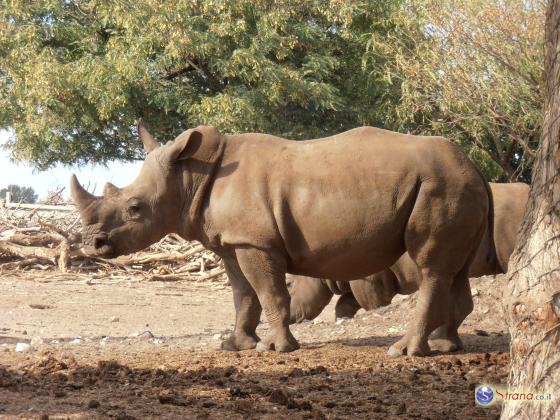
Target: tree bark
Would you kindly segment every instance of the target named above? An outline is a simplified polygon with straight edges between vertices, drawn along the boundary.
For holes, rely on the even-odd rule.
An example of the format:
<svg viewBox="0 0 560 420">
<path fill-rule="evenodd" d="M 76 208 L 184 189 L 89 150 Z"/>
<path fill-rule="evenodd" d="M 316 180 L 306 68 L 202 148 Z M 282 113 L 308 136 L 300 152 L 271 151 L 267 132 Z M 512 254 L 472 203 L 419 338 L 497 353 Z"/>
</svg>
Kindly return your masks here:
<svg viewBox="0 0 560 420">
<path fill-rule="evenodd" d="M 524 390 L 552 394 L 552 402 L 521 402 L 504 404 L 502 419 L 549 419 L 560 418 L 560 201 L 560 0 L 549 0 L 545 28 L 545 73 L 546 83 L 543 131 L 533 170 L 533 181 L 524 221 L 520 230 L 516 248 L 510 260 L 507 289 L 505 293 L 505 308 L 511 336 L 511 367 L 508 385 L 511 392 Z"/>
</svg>

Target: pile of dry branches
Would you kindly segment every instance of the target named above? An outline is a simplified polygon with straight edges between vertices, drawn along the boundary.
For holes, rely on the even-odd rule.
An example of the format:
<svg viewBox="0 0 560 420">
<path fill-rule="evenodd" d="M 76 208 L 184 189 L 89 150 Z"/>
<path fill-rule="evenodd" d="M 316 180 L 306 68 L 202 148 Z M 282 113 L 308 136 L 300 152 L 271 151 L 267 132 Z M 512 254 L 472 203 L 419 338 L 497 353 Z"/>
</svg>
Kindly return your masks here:
<svg viewBox="0 0 560 420">
<path fill-rule="evenodd" d="M 138 275 L 153 281 L 196 280 L 223 279 L 224 269 L 219 257 L 203 248 L 198 242 L 188 242 L 175 235 L 168 235 L 159 242 L 140 252 L 112 259 L 103 259 L 85 255 L 81 248 L 80 224 L 78 212 L 43 211 L 39 208 L 31 210 L 0 207 L 0 274 L 13 273 L 32 270 L 55 271 L 62 273 L 91 274 L 102 277 L 107 276 Z"/>
</svg>

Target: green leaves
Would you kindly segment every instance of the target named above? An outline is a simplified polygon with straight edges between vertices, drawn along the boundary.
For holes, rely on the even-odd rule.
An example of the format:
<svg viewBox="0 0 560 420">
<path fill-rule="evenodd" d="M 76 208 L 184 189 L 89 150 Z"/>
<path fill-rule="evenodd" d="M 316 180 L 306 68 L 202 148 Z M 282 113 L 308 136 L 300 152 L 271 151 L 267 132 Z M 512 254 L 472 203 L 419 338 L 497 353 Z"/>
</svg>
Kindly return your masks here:
<svg viewBox="0 0 560 420">
<path fill-rule="evenodd" d="M 539 132 L 541 116 L 540 75 L 542 68 L 542 11 L 536 2 L 470 1 L 363 0 L 350 2 L 345 0 L 281 1 L 257 0 L 83 1 L 10 1 L 0 11 L 0 128 L 10 127 L 16 135 L 8 145 L 14 156 L 44 169 L 55 163 L 105 162 L 112 159 L 133 159 L 142 156 L 133 123 L 141 116 L 159 141 L 168 141 L 188 127 L 211 123 L 224 132 L 261 131 L 296 139 L 325 136 L 361 125 L 371 125 L 407 132 L 448 136 L 462 146 L 493 179 L 526 179 Z"/>
<path fill-rule="evenodd" d="M 544 5 L 538 1 L 519 2 L 515 1 L 420 1 L 412 0 L 408 7 L 395 11 L 390 20 L 395 22 L 394 29 L 388 31 L 385 39 L 379 37 L 379 32 L 372 33 L 364 60 L 366 68 L 385 73 L 385 81 L 400 87 L 400 99 L 388 116 L 388 127 L 399 130 L 410 130 L 416 133 L 440 134 L 457 141 L 493 180 L 529 180 L 532 161 L 537 145 L 542 117 L 541 76 L 543 64 L 543 47 Z"/>
<path fill-rule="evenodd" d="M 349 106 L 342 89 L 347 88 L 337 74 L 341 69 L 339 56 L 346 55 L 358 45 L 346 40 L 343 20 L 336 19 L 336 4 L 326 1 L 305 2 L 235 1 L 175 1 L 164 3 L 153 1 L 126 1 L 10 2 L 1 12 L 0 55 L 0 127 L 10 127 L 16 135 L 9 145 L 15 158 L 26 160 L 43 169 L 55 163 L 104 162 L 113 158 L 130 159 L 139 155 L 133 125 L 135 118 L 142 117 L 162 142 L 168 140 L 189 126 L 200 124 L 213 124 L 223 131 L 264 131 L 292 137 L 309 137 L 358 125 L 357 119 L 339 122 L 334 130 L 327 114 Z M 351 61 L 360 61 L 360 51 L 356 49 Z M 334 23 L 339 27 L 336 33 L 329 29 Z"/>
</svg>

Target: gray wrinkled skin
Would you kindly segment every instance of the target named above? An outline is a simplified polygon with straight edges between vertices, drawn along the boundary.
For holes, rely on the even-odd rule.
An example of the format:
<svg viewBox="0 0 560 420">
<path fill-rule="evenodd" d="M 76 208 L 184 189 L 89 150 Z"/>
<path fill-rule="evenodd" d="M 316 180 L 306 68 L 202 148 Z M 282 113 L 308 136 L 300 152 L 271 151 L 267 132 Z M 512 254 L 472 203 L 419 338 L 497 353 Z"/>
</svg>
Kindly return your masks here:
<svg viewBox="0 0 560 420">
<path fill-rule="evenodd" d="M 138 130 L 148 154 L 137 180 L 121 189 L 108 184 L 102 197 L 91 196 L 72 178 L 72 193 L 85 227 L 83 232 L 86 252 L 103 257 L 111 257 L 139 250 L 173 231 L 188 240 L 197 240 L 222 257 L 232 286 L 236 311 L 236 329 L 222 347 L 228 350 L 243 350 L 257 347 L 264 350 L 293 351 L 299 346 L 290 331 L 290 299 L 285 280 L 286 273 L 341 280 L 358 279 L 392 266 L 405 251 L 420 269 L 419 297 L 415 315 L 405 336 L 390 348 L 390 355 L 425 355 L 429 353 L 428 335 L 440 326 L 455 328 L 472 310 L 468 280 L 468 269 L 486 229 L 493 224 L 491 197 L 488 186 L 472 163 L 455 145 L 443 138 L 406 135 L 370 127 L 362 127 L 323 139 L 295 142 L 264 134 L 223 135 L 213 127 L 204 126 L 186 131 L 165 146 L 160 146 L 142 126 Z M 263 308 L 270 326 L 270 334 L 261 341 L 255 332 Z"/>
<path fill-rule="evenodd" d="M 287 281 L 291 298 L 291 323 L 297 323 L 317 317 L 329 303 L 333 295 L 341 295 L 335 307 L 335 318 L 352 318 L 359 309 L 371 310 L 390 304 L 396 294 L 407 295 L 418 290 L 420 282 L 416 265 L 406 252 L 396 263 L 389 268 L 361 279 L 348 282 L 340 282 L 303 276 L 287 275 Z M 477 277 L 507 272 L 509 258 L 514 248 L 518 231 L 522 222 L 529 193 L 529 185 L 522 183 L 500 184 L 490 183 L 493 196 L 495 221 L 494 222 L 494 239 L 498 265 L 489 264 L 487 258 L 489 241 L 483 239 L 469 268 L 469 277 Z M 450 331 L 440 330 L 439 333 L 446 338 L 459 337 L 456 330 Z"/>
</svg>

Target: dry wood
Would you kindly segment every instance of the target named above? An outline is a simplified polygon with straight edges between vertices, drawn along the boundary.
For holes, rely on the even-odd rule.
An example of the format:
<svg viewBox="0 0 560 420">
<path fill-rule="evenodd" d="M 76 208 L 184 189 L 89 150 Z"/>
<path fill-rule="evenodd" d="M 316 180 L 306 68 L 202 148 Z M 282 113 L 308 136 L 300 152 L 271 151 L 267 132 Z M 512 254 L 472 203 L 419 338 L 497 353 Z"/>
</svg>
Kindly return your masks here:
<svg viewBox="0 0 560 420">
<path fill-rule="evenodd" d="M 123 256 L 108 260 L 103 260 L 108 262 L 120 265 L 147 264 L 149 263 L 167 261 L 178 261 L 187 260 L 194 255 L 205 250 L 204 246 L 200 245 L 185 253 L 183 252 L 173 251 L 165 253 L 149 254 L 137 254 L 129 256 Z"/>
<path fill-rule="evenodd" d="M 58 266 L 61 272 L 66 272 L 68 266 L 70 262 L 70 247 L 69 243 L 65 237 L 61 242 L 59 248 Z"/>
<path fill-rule="evenodd" d="M 105 259 L 87 255 L 81 248 L 80 221 L 78 212 L 43 212 L 39 209 L 35 208 L 29 210 L 0 207 L 0 257 L 4 255 L 8 257 L 7 261 L 0 265 L 0 273 L 12 274 L 24 270 L 41 270 L 41 276 L 45 279 L 45 272 L 55 271 L 61 274 L 49 274 L 50 278 L 63 280 L 66 274 L 75 279 L 84 278 L 80 273 L 89 273 L 97 278 L 129 279 L 133 276 L 147 277 L 158 281 L 175 281 L 182 280 L 195 281 L 208 280 L 213 281 L 224 273 L 223 266 L 220 258 L 196 242 L 188 242 L 177 235 L 169 235 L 147 249 L 137 253 L 112 259 Z"/>
<path fill-rule="evenodd" d="M 57 250 L 45 247 L 27 246 L 23 246 L 12 243 L 8 241 L 0 241 L 0 251 L 4 252 L 8 254 L 19 256 L 25 258 L 30 258 L 34 257 L 40 259 L 50 261 L 54 261 L 59 254 Z"/>
<path fill-rule="evenodd" d="M 24 270 L 41 270 L 40 278 L 44 279 L 48 277 L 54 281 L 68 279 L 96 278 L 111 279 L 111 281 L 131 281 L 131 277 L 152 279 L 152 281 L 176 281 L 180 280 L 195 281 L 214 280 L 220 278 L 224 272 L 221 259 L 197 242 L 189 242 L 174 234 L 167 236 L 147 249 L 137 253 L 112 259 L 105 259 L 87 255 L 81 248 L 80 221 L 77 211 L 70 212 L 44 211 L 45 206 L 27 209 L 20 207 L 16 209 L 0 207 L 0 256 L 9 258 L 0 266 L 0 273 L 13 275 Z M 56 209 L 60 206 L 51 206 L 47 208 Z"/>
<path fill-rule="evenodd" d="M 39 217 L 38 218 L 38 222 L 40 226 L 57 234 L 63 237 L 64 238 L 68 239 L 69 235 L 70 234 L 61 228 L 53 224 L 45 222 Z"/>
<path fill-rule="evenodd" d="M 209 280 L 217 277 L 221 275 L 225 274 L 225 269 L 221 268 L 207 274 L 197 275 L 196 276 L 180 275 L 170 274 L 172 275 L 155 275 L 148 277 L 148 281 L 152 281 L 171 282 L 185 280 L 194 281 Z"/>
<path fill-rule="evenodd" d="M 18 270 L 16 269 L 22 268 L 36 264 L 41 261 L 40 260 L 39 258 L 28 258 L 26 259 L 0 264 L 0 272 L 7 271 Z"/>
<path fill-rule="evenodd" d="M 74 205 L 55 205 L 33 204 L 11 203 L 6 203 L 3 205 L 7 208 L 16 209 L 30 209 L 46 211 L 60 211 L 71 212 L 75 211 Z"/>
<path fill-rule="evenodd" d="M 45 247 L 52 244 L 59 244 L 61 240 L 59 236 L 56 236 L 50 233 L 38 232 L 32 235 L 19 232 L 15 231 L 7 231 L 11 234 L 2 235 L 3 241 L 8 241 L 12 243 L 17 245 L 28 246 L 34 246 Z"/>
</svg>

